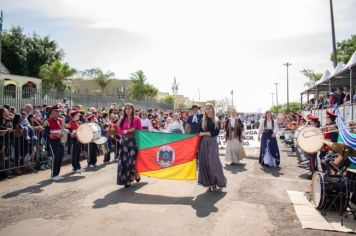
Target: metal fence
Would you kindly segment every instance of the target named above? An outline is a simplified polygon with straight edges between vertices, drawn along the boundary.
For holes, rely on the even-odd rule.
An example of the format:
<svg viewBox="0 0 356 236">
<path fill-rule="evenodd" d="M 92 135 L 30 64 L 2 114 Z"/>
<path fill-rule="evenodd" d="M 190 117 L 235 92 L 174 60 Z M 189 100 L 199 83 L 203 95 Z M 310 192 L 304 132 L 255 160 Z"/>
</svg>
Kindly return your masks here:
<svg viewBox="0 0 356 236">
<path fill-rule="evenodd" d="M 11 171 L 17 173 L 17 174 L 32 170 L 50 169 L 52 165 L 53 152 L 52 152 L 47 139 L 43 136 L 43 131 L 32 129 L 22 129 L 22 131 L 12 129 L 4 130 L 0 130 L 0 180 Z M 109 140 L 110 145 L 106 143 L 102 145 L 98 145 L 98 150 L 99 154 L 115 153 L 116 158 L 118 150 L 117 142 Z M 63 162 L 71 160 L 72 140 L 68 134 L 68 138 L 65 144 L 65 153 Z M 89 144 L 83 144 L 80 151 L 82 160 L 88 158 L 88 154 Z M 106 144 L 108 149 L 103 149 Z"/>
<path fill-rule="evenodd" d="M 48 105 L 52 105 L 61 102 L 65 97 L 70 106 L 78 105 L 80 104 L 84 107 L 108 108 L 113 103 L 117 103 L 118 105 L 122 105 L 127 102 L 133 103 L 136 107 L 142 109 L 157 108 L 162 109 L 173 110 L 173 104 L 159 102 L 155 100 L 145 100 L 141 101 L 124 99 L 122 95 L 109 95 L 101 96 L 103 95 L 82 94 L 74 93 L 66 91 L 52 91 L 35 88 L 25 88 L 17 87 L 14 85 L 9 85 L 5 86 L 0 86 L 0 91 L 1 101 L 1 105 L 8 104 L 15 107 L 18 111 L 26 104 L 31 104 L 35 106 L 40 106 L 44 104 Z"/>
<path fill-rule="evenodd" d="M 341 114 L 343 114 L 344 121 L 348 122 L 346 121 L 356 120 L 356 103 L 352 103 L 354 104 L 348 104 L 340 106 L 339 107 Z M 328 109 L 317 109 L 319 110 L 303 111 L 302 113 L 304 117 L 307 113 L 312 113 L 312 115 L 316 116 L 319 118 L 320 122 L 320 124 L 324 126 L 326 123 L 326 117 L 327 119 L 326 110 Z"/>
</svg>

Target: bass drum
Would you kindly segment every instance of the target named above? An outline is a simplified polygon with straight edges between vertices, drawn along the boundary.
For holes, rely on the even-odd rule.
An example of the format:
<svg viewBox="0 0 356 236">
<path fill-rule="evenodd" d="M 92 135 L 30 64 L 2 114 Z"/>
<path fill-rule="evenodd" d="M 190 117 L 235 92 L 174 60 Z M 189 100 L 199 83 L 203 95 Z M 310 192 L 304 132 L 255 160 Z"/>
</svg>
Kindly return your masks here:
<svg viewBox="0 0 356 236">
<path fill-rule="evenodd" d="M 312 178 L 312 192 L 311 201 L 315 208 L 319 210 L 323 210 L 327 208 L 332 204 L 333 200 L 337 198 L 340 191 L 344 190 L 344 193 L 341 198 L 343 210 L 344 208 L 345 210 L 351 193 L 345 190 L 348 188 L 348 183 L 343 183 L 340 176 L 329 176 L 323 173 L 315 172 Z M 340 198 L 336 202 L 336 206 L 339 207 L 340 205 Z"/>
<path fill-rule="evenodd" d="M 76 133 L 77 135 L 78 141 L 83 144 L 86 144 L 98 141 L 101 137 L 101 129 L 99 125 L 95 123 L 87 123 L 80 125 Z"/>
<path fill-rule="evenodd" d="M 322 148 L 324 144 L 323 140 L 324 138 L 322 133 L 321 130 L 312 126 L 304 126 L 297 129 L 296 133 L 296 137 L 297 145 L 304 151 L 308 153 L 314 153 L 318 151 Z"/>
</svg>

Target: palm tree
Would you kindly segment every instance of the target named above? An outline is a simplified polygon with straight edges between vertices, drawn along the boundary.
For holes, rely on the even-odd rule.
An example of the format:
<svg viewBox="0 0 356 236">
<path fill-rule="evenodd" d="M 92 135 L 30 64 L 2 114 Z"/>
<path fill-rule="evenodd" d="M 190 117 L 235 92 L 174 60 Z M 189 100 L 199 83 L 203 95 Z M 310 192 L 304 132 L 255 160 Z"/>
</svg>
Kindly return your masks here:
<svg viewBox="0 0 356 236">
<path fill-rule="evenodd" d="M 131 85 L 129 93 L 130 98 L 138 100 L 141 100 L 145 98 L 146 91 L 146 81 L 147 79 L 143 71 L 141 70 L 140 70 L 133 73 L 132 73 L 130 77 L 131 81 Z"/>
<path fill-rule="evenodd" d="M 109 85 L 112 79 L 114 79 L 115 74 L 114 73 L 109 71 L 105 73 L 104 73 L 98 68 L 97 68 L 94 74 L 93 80 L 95 81 L 97 85 L 101 88 L 101 92 L 102 94 L 104 93 L 104 89 Z"/>
<path fill-rule="evenodd" d="M 154 99 L 157 95 L 158 93 L 158 89 L 152 85 L 147 84 L 145 90 L 146 90 L 145 93 L 146 97 L 150 99 Z"/>
<path fill-rule="evenodd" d="M 70 67 L 67 63 L 60 63 L 62 62 L 56 60 L 50 64 L 46 64 L 40 67 L 40 77 L 43 79 L 42 86 L 45 89 L 55 89 L 59 91 L 63 91 L 67 89 L 66 80 L 67 82 L 68 76 L 69 77 L 76 73 L 75 69 Z"/>
</svg>

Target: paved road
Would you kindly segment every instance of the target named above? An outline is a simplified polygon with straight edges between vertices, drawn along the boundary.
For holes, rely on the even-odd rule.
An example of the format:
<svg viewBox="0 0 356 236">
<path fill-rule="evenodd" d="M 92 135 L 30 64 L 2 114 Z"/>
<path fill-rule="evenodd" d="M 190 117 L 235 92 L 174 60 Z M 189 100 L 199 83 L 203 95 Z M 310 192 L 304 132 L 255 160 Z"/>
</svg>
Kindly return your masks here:
<svg viewBox="0 0 356 236">
<path fill-rule="evenodd" d="M 142 178 L 142 182 L 126 189 L 116 185 L 116 164 L 101 165 L 94 171 L 87 171 L 80 174 L 71 174 L 71 166 L 65 166 L 62 171 L 65 177 L 63 181 L 54 183 L 48 180 L 49 172 L 45 171 L 35 174 L 26 175 L 0 182 L 0 235 L 78 235 L 92 236 L 103 235 L 260 235 L 338 235 L 340 234 L 313 230 L 302 230 L 293 208 L 285 190 L 308 191 L 310 182 L 304 179 L 306 171 L 298 167 L 296 158 L 288 153 L 281 144 L 282 163 L 281 169 L 263 168 L 258 165 L 256 149 L 248 150 L 248 156 L 240 166 L 225 165 L 223 151 L 221 157 L 225 174 L 228 180 L 228 187 L 222 192 L 206 193 L 204 189 L 193 181 L 173 181 Z"/>
</svg>

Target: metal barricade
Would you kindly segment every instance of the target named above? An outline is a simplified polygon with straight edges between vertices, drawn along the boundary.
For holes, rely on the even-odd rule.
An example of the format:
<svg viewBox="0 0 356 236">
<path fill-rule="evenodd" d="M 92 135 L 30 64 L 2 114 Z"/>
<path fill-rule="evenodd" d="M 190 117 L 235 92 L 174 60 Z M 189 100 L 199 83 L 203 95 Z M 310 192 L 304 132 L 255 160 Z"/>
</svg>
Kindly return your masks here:
<svg viewBox="0 0 356 236">
<path fill-rule="evenodd" d="M 18 174 L 33 170 L 35 171 L 43 169 L 51 169 L 51 162 L 53 154 L 50 150 L 48 140 L 44 136 L 42 131 L 31 128 L 27 129 L 25 128 L 22 132 L 11 129 L 5 130 L 0 130 L 0 177 L 5 175 L 11 171 Z M 69 137 L 65 146 L 65 155 L 63 161 L 66 161 L 72 159 L 70 154 L 71 148 L 70 140 Z M 83 155 L 87 153 L 86 146 L 88 145 L 83 145 L 82 151 Z"/>
</svg>

